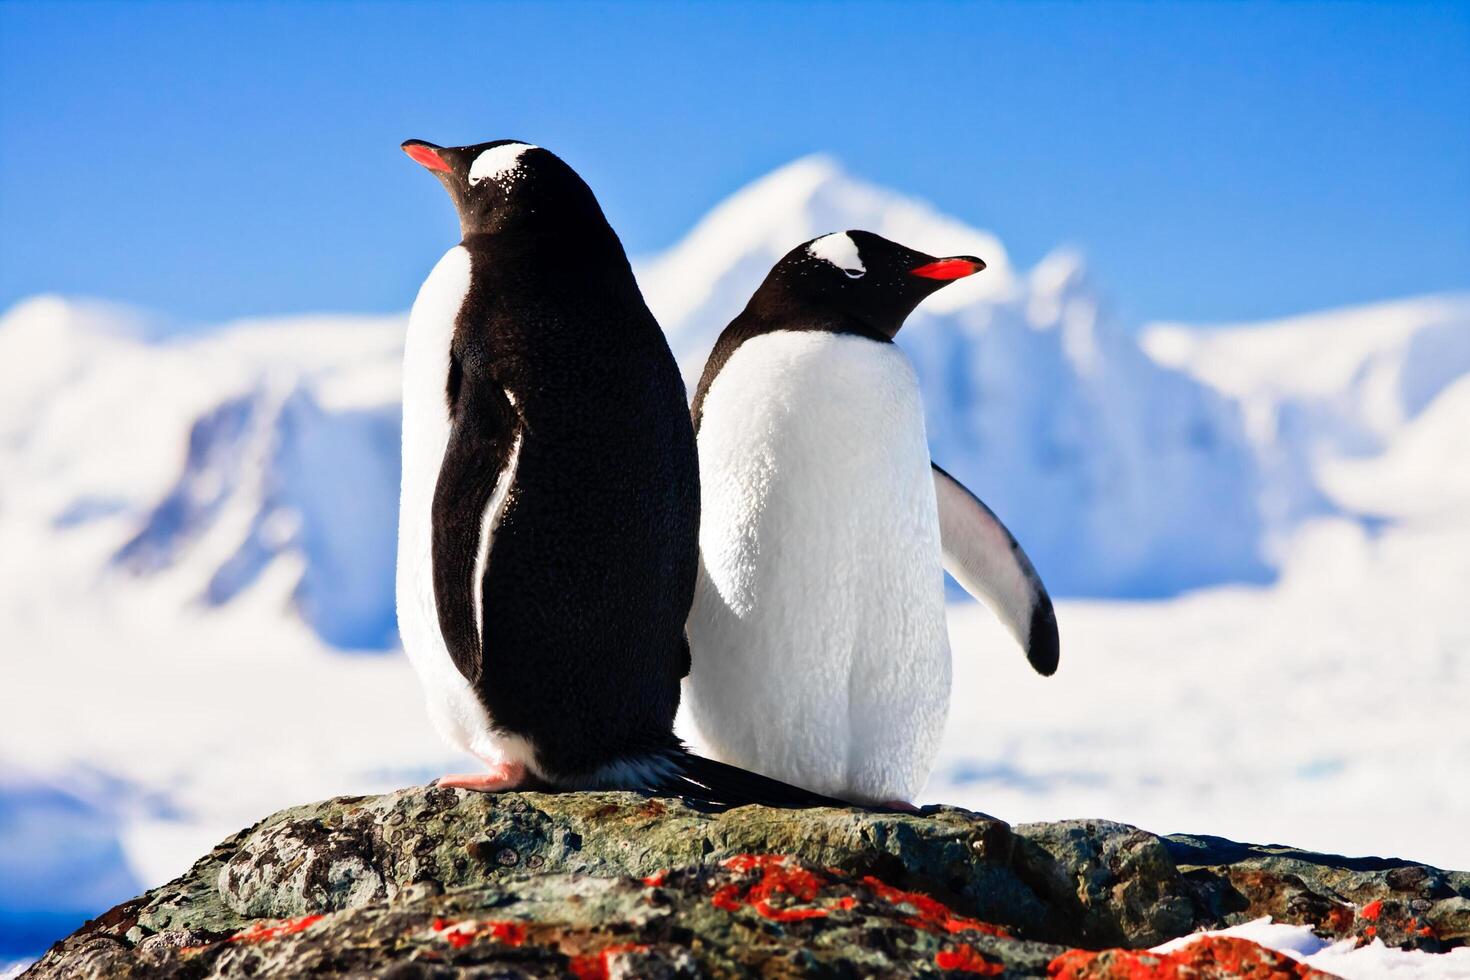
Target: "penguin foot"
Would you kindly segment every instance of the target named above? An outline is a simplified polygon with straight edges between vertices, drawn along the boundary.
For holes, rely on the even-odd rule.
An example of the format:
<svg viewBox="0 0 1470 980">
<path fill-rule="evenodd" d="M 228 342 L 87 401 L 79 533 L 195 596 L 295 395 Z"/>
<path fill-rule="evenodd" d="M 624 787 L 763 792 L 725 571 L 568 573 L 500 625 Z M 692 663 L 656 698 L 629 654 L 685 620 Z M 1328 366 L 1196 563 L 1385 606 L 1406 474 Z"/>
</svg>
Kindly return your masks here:
<svg viewBox="0 0 1470 980">
<path fill-rule="evenodd" d="M 884 809 L 908 813 L 920 813 L 920 808 L 911 802 L 903 800 L 892 800 L 886 801 L 879 805 Z"/>
<path fill-rule="evenodd" d="M 483 773 L 451 774 L 439 777 L 432 785 L 445 788 L 458 788 L 481 792 L 497 792 L 514 790 L 522 788 L 528 783 L 526 766 L 520 763 L 502 763 Z"/>
</svg>

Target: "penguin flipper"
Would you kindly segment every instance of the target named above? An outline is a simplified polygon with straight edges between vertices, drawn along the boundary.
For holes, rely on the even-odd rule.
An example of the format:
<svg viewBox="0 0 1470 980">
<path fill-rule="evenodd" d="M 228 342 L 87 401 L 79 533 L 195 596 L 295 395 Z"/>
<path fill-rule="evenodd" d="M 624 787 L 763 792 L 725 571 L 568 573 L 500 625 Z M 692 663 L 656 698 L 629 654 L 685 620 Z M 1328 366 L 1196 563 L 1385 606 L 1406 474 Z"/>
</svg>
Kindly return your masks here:
<svg viewBox="0 0 1470 980">
<path fill-rule="evenodd" d="M 938 465 L 931 463 L 937 498 L 944 567 L 971 595 L 988 603 L 1021 645 L 1034 669 L 1045 676 L 1055 673 L 1059 659 L 1059 636 L 1052 602 L 1035 568 L 1012 534 L 982 501 Z"/>
<path fill-rule="evenodd" d="M 507 468 L 513 466 L 518 436 L 517 416 L 503 388 L 487 381 L 463 377 L 454 396 L 451 430 L 433 498 L 432 566 L 434 592 L 441 633 L 454 664 L 471 685 L 478 685 L 483 669 L 484 574 L 488 564 L 490 542 L 485 524 L 496 519 L 494 504 L 504 502 L 509 491 Z"/>
</svg>

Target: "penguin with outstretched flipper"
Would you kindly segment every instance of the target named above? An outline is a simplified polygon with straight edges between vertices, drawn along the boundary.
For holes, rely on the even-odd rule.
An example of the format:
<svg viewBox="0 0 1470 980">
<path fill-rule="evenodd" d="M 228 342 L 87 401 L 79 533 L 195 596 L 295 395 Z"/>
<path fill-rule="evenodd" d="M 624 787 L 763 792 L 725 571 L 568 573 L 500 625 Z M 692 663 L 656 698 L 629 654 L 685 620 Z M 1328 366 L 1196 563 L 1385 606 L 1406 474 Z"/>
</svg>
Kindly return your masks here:
<svg viewBox="0 0 1470 980">
<path fill-rule="evenodd" d="M 683 631 L 696 578 L 699 493 L 695 443 L 681 380 L 663 333 L 644 303 L 619 240 L 588 187 L 572 168 L 547 150 L 514 140 L 447 148 L 412 139 L 402 149 L 441 180 L 456 205 L 463 236 L 428 275 L 411 312 L 404 358 L 403 457 L 397 587 L 399 623 L 404 646 L 423 683 L 432 721 L 448 742 L 484 761 L 486 772 L 441 777 L 438 785 L 490 791 L 520 788 L 637 790 L 684 795 L 718 803 L 825 804 L 831 799 L 689 754 L 671 731 L 690 655 Z"/>
<path fill-rule="evenodd" d="M 930 459 L 919 387 L 913 368 L 893 339 L 914 307 L 939 288 L 985 268 L 972 255 L 936 258 L 864 231 L 830 234 L 797 247 L 777 263 L 744 309 L 717 339 L 693 402 L 702 482 L 701 566 L 689 627 L 694 665 L 686 686 L 693 719 L 712 754 L 721 760 L 855 802 L 905 807 L 928 777 L 948 712 L 951 664 L 945 617 L 943 570 L 992 606 L 1042 675 L 1057 669 L 1058 633 L 1051 602 L 1031 562 L 994 513 Z"/>
</svg>

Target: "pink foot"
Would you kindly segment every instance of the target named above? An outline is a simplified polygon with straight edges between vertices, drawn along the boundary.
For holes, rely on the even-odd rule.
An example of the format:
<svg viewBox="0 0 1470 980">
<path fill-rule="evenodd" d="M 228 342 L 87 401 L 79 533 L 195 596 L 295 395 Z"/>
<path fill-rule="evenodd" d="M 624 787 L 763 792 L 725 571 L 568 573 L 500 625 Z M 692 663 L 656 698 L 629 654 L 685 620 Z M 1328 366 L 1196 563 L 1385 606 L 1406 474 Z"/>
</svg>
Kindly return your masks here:
<svg viewBox="0 0 1470 980">
<path fill-rule="evenodd" d="M 902 800 L 884 801 L 880 806 L 886 809 L 910 813 L 916 813 L 920 812 L 920 808 L 910 802 Z"/>
<path fill-rule="evenodd" d="M 459 788 L 481 792 L 496 792 L 514 790 L 521 787 L 526 781 L 526 767 L 520 763 L 504 763 L 490 768 L 486 773 L 452 774 L 443 776 L 434 781 L 435 786 L 447 788 Z"/>
</svg>

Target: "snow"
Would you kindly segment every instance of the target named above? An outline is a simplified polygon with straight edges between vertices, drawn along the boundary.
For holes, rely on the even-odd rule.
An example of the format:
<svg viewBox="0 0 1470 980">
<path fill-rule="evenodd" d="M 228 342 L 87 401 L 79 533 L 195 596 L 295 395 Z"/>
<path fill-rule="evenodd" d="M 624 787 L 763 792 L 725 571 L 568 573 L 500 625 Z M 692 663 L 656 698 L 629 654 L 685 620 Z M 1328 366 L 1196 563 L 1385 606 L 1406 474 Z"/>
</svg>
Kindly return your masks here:
<svg viewBox="0 0 1470 980">
<path fill-rule="evenodd" d="M 1267 323 L 1203 328 L 1164 324 L 1145 329 L 1142 346 L 1161 364 L 1182 370 L 1239 405 L 1249 439 L 1262 463 L 1267 489 L 1262 502 L 1270 537 L 1310 515 L 1342 509 L 1357 513 L 1376 511 L 1386 516 L 1420 504 L 1410 499 L 1427 492 L 1443 496 L 1431 480 L 1391 488 L 1389 501 L 1355 496 L 1358 478 L 1349 472 L 1342 485 L 1328 471 L 1356 470 L 1355 461 L 1368 461 L 1403 441 L 1428 406 L 1470 371 L 1470 295 L 1450 293 L 1310 314 Z"/>
<path fill-rule="evenodd" d="M 1317 936 L 1307 927 L 1273 922 L 1269 916 L 1226 929 L 1199 933 L 1177 939 L 1154 948 L 1154 952 L 1172 952 L 1188 946 L 1205 936 L 1226 936 L 1248 940 L 1285 954 L 1314 968 L 1350 980 L 1376 980 L 1383 977 L 1412 977 L 1421 980 L 1462 980 L 1470 977 L 1470 947 L 1461 947 L 1442 954 L 1393 949 L 1378 940 L 1357 948 L 1353 940 L 1330 942 Z"/>
<path fill-rule="evenodd" d="M 1260 843 L 1286 843 L 1326 852 L 1411 858 L 1449 868 L 1470 868 L 1470 842 L 1463 830 L 1470 807 L 1470 784 L 1463 778 L 1470 740 L 1464 705 L 1470 702 L 1470 610 L 1463 598 L 1470 572 L 1470 520 L 1387 529 L 1371 534 L 1346 519 L 1315 521 L 1297 534 L 1280 581 L 1270 587 L 1217 587 L 1163 603 L 1061 601 L 1057 609 L 1063 657 L 1055 677 L 1036 677 L 996 617 L 975 604 L 950 608 L 955 675 L 952 715 L 940 759 L 925 795 L 1018 821 L 1104 815 L 1158 832 L 1196 832 Z"/>
<path fill-rule="evenodd" d="M 1470 332 L 1464 328 L 1470 316 L 1470 297 L 1446 294 L 1308 314 L 1268 323 L 1200 327 L 1160 324 L 1147 329 L 1145 344 L 1158 360 L 1184 369 L 1236 398 L 1314 399 L 1333 402 L 1342 410 L 1360 416 L 1366 425 L 1386 434 L 1424 406 L 1447 383 L 1470 369 Z"/>
<path fill-rule="evenodd" d="M 717 333 L 775 261 L 795 244 L 841 228 L 862 227 L 936 254 L 978 254 L 990 267 L 928 300 L 899 336 L 919 371 L 935 458 L 988 502 L 1021 540 L 1058 601 L 1063 660 L 1055 678 L 1038 678 L 993 614 L 968 601 L 950 607 L 956 695 L 938 767 L 922 800 L 955 802 L 1017 821 L 1105 815 L 1161 832 L 1189 831 L 1359 855 L 1382 854 L 1470 869 L 1469 754 L 1470 528 L 1470 297 L 1424 297 L 1255 325 L 1133 330 L 1113 319 L 1079 256 L 1060 250 L 1031 270 L 1013 269 L 999 241 L 905 197 L 849 178 L 832 160 L 808 157 L 758 181 L 715 210 L 669 253 L 639 265 L 641 283 L 691 378 Z M 31 955 L 86 916 L 178 873 L 217 840 L 275 808 L 335 794 L 383 791 L 464 767 L 431 731 L 416 680 L 397 647 L 392 610 L 403 317 L 310 316 L 244 321 L 181 337 L 153 316 L 94 302 L 39 296 L 0 316 L 0 959 Z M 1408 955 L 1365 947 L 1328 969 L 1384 969 Z"/>
<path fill-rule="evenodd" d="M 1470 499 L 1470 425 L 1470 375 L 1452 383 L 1378 455 L 1328 458 L 1319 462 L 1318 475 L 1327 494 L 1350 511 L 1398 519 L 1438 515 L 1451 516 Z"/>
</svg>

